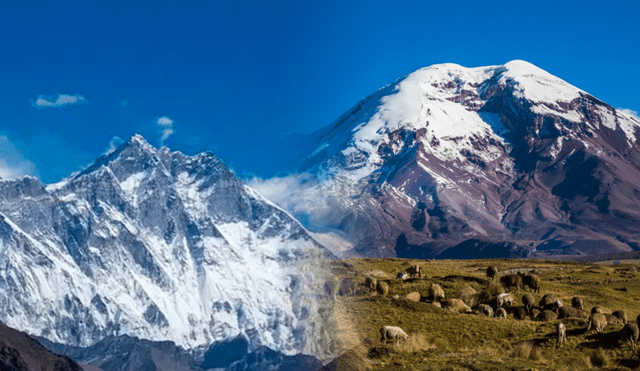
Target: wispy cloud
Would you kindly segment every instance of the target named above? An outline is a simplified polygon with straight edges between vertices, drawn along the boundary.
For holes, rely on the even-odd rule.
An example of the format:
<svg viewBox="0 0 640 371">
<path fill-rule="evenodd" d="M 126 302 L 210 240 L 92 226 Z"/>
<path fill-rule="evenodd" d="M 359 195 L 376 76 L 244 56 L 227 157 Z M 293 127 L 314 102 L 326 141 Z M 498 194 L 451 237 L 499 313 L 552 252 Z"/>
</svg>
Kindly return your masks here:
<svg viewBox="0 0 640 371">
<path fill-rule="evenodd" d="M 25 175 L 37 175 L 35 164 L 26 159 L 23 155 L 6 136 L 0 135 L 0 178 L 7 179 L 19 178 Z"/>
<path fill-rule="evenodd" d="M 109 144 L 105 151 L 104 150 L 104 155 L 107 155 L 114 151 L 123 143 L 124 143 L 124 140 L 117 136 L 114 136 L 109 143 Z"/>
<path fill-rule="evenodd" d="M 84 104 L 88 104 L 87 100 L 84 96 L 80 95 L 57 94 L 51 96 L 39 95 L 35 101 L 32 101 L 32 106 L 38 109 L 47 108 L 60 108 L 68 106 L 79 105 Z"/>
<path fill-rule="evenodd" d="M 173 129 L 174 121 L 167 116 L 163 116 L 161 117 L 160 117 L 156 120 L 156 124 L 160 127 L 162 136 L 161 137 L 161 145 L 163 145 L 164 141 L 170 137 L 174 132 L 174 127 Z"/>
<path fill-rule="evenodd" d="M 617 108 L 617 110 L 621 112 L 634 117 L 638 120 L 640 121 L 640 116 L 638 113 L 638 111 L 630 110 L 632 109 L 622 108 Z"/>
<path fill-rule="evenodd" d="M 326 221 L 331 220 L 330 215 L 337 207 L 339 201 L 332 195 L 330 190 L 326 188 L 316 180 L 307 175 L 291 175 L 284 177 L 276 177 L 268 179 L 255 178 L 248 180 L 249 185 L 255 189 L 265 197 L 274 202 L 286 210 L 291 213 L 305 224 L 320 226 L 324 225 Z"/>
</svg>

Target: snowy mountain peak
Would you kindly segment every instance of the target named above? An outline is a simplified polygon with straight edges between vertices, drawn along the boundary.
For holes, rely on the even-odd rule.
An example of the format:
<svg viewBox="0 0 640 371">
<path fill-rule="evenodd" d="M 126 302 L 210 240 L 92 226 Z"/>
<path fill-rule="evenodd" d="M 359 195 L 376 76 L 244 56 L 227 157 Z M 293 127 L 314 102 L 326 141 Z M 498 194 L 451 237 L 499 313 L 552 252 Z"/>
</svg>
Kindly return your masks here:
<svg viewBox="0 0 640 371">
<path fill-rule="evenodd" d="M 511 236 L 526 228 L 540 232 L 535 239 L 555 235 L 540 225 L 552 222 L 568 225 L 565 235 L 571 235 L 572 223 L 591 214 L 590 207 L 604 213 L 615 202 L 622 211 L 618 215 L 633 213 L 626 205 L 636 203 L 634 184 L 639 163 L 640 122 L 527 61 L 515 60 L 501 65 L 471 68 L 450 63 L 428 66 L 401 78 L 366 97 L 331 124 L 303 138 L 298 137 L 285 166 L 296 179 L 271 183 L 288 188 L 280 198 L 277 190 L 267 190 L 274 199 L 316 231 L 336 231 L 350 243 L 355 240 L 356 251 L 368 250 L 374 256 L 393 255 L 392 247 L 402 233 L 408 238 L 400 250 L 410 245 L 445 240 L 460 242 L 461 238 Z M 308 210 L 308 199 L 324 199 L 326 207 Z M 313 192 L 313 198 L 302 194 L 291 194 L 291 184 Z M 626 220 L 622 216 L 616 225 L 606 222 L 608 235 Z M 586 197 L 588 206 L 580 199 L 573 204 L 566 197 Z M 604 237 L 591 235 L 593 240 L 608 241 Z M 624 186 L 618 185 L 621 178 L 628 178 Z M 609 199 L 617 191 L 617 200 Z M 573 215 L 566 205 L 573 205 Z"/>
<path fill-rule="evenodd" d="M 14 327 L 59 343 L 88 346 L 107 336 L 129 335 L 156 341 L 169 340 L 191 349 L 238 336 L 248 338 L 251 348 L 264 345 L 289 354 L 301 351 L 306 345 L 301 333 L 307 324 L 308 304 L 302 296 L 307 280 L 301 273 L 309 259 L 328 252 L 313 239 L 301 225 L 284 211 L 241 182 L 215 155 L 208 153 L 192 156 L 156 149 L 139 136 L 135 136 L 112 152 L 100 157 L 83 172 L 46 187 L 28 178 L 0 184 L 0 320 Z"/>
</svg>

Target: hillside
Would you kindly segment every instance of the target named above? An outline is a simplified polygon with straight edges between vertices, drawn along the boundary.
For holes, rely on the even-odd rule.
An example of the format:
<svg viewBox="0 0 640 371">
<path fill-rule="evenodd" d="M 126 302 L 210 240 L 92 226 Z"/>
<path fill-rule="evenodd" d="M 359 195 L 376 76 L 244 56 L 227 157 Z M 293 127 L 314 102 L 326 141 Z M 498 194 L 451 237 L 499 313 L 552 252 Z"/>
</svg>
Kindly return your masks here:
<svg viewBox="0 0 640 371">
<path fill-rule="evenodd" d="M 535 269 L 542 282 L 542 289 L 535 294 L 536 304 L 544 294 L 554 294 L 568 307 L 574 295 L 583 298 L 585 311 L 590 311 L 593 306 L 599 305 L 609 309 L 626 311 L 629 321 L 634 323 L 640 311 L 640 275 L 636 265 L 605 266 L 580 263 L 537 260 L 435 260 L 431 261 L 388 258 L 384 259 L 352 259 L 335 263 L 334 268 L 339 278 L 351 278 L 356 285 L 357 294 L 353 296 L 337 296 L 334 316 L 342 322 L 341 338 L 345 349 L 351 349 L 343 358 L 325 366 L 324 370 L 572 370 L 595 368 L 612 369 L 637 369 L 640 363 L 628 344 L 618 342 L 618 332 L 623 324 L 607 325 L 601 337 L 593 331 L 585 332 L 587 320 L 574 318 L 559 319 L 549 322 L 536 322 L 529 319 L 517 320 L 510 313 L 506 319 L 491 318 L 469 313 L 457 313 L 434 306 L 426 297 L 431 283 L 440 283 L 445 293 L 445 301 L 460 297 L 471 288 L 478 292 L 502 290 L 496 278 L 493 282 L 488 281 L 485 273 L 488 266 L 495 265 L 501 273 Z M 412 337 L 396 346 L 393 341 L 385 345 L 380 344 L 380 329 L 382 325 L 399 326 Z M 366 277 L 374 277 L 389 284 L 388 295 L 366 292 L 363 285 Z M 395 279 L 396 274 L 415 264 L 423 266 L 423 277 L 402 281 Z M 562 322 L 567 326 L 567 343 L 562 347 L 557 349 L 555 324 Z M 415 302 L 404 297 L 411 292 L 420 292 L 421 302 Z M 513 308 L 522 306 L 521 298 L 525 292 L 514 294 Z"/>
</svg>

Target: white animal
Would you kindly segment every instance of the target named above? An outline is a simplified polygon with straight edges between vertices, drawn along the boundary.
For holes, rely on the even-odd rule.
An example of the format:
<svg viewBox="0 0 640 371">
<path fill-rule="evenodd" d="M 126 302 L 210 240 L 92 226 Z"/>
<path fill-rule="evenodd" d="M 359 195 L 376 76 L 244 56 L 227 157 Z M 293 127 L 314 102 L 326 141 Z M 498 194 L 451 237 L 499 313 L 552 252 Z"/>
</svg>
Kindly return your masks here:
<svg viewBox="0 0 640 371">
<path fill-rule="evenodd" d="M 398 273 L 396 277 L 396 279 L 403 280 L 403 281 L 407 279 L 408 278 L 408 274 L 407 273 L 399 272 Z"/>
<path fill-rule="evenodd" d="M 510 293 L 504 293 L 499 295 L 498 294 L 497 303 L 497 307 L 500 308 L 504 306 L 505 305 L 511 306 L 514 300 L 514 299 Z"/>
<path fill-rule="evenodd" d="M 382 326 L 380 330 L 381 336 L 381 340 L 380 338 L 381 343 L 385 343 L 389 340 L 396 340 L 396 345 L 398 345 L 401 338 L 405 340 L 410 338 L 400 327 L 392 326 Z"/>
<path fill-rule="evenodd" d="M 560 348 L 565 341 L 566 343 L 566 328 L 564 324 L 559 322 L 556 326 L 557 331 L 557 335 L 558 337 L 556 346 Z"/>
</svg>

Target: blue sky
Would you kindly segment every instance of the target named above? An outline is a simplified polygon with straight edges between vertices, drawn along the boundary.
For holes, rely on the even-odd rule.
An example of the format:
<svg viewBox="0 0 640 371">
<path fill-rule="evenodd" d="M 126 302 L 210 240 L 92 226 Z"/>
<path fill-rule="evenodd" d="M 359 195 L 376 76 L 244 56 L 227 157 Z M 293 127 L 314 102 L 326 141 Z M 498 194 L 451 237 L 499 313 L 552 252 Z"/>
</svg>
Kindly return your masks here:
<svg viewBox="0 0 640 371">
<path fill-rule="evenodd" d="M 501 64 L 514 59 L 524 59 L 611 104 L 636 111 L 640 110 L 640 52 L 639 3 L 634 1 L 541 1 L 521 3 L 510 1 L 353 1 L 349 2 L 265 1 L 238 1 L 228 2 L 32 2 L 2 6 L 0 26 L 0 178 L 32 173 L 46 183 L 54 182 L 89 164 L 107 148 L 113 137 L 127 138 L 138 132 L 155 146 L 165 145 L 188 154 L 212 149 L 240 175 L 256 171 L 268 156 L 273 141 L 289 133 L 308 133 L 328 124 L 366 95 L 421 67 L 448 61 L 470 67 Z"/>
</svg>

